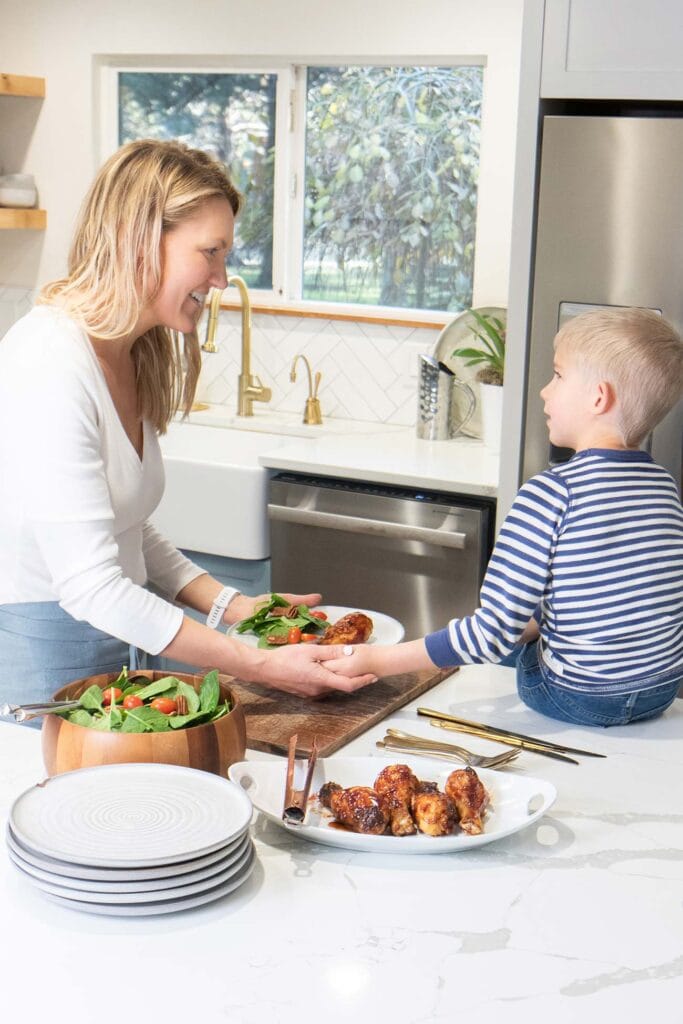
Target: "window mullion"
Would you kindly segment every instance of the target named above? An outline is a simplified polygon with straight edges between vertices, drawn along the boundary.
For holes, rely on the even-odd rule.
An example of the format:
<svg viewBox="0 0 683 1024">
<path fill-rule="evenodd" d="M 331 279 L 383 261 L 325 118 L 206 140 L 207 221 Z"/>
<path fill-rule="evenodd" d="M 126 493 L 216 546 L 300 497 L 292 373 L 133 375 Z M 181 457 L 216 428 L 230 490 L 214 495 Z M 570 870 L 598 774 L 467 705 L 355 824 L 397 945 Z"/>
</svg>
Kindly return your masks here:
<svg viewBox="0 0 683 1024">
<path fill-rule="evenodd" d="M 286 298 L 300 300 L 302 296 L 303 246 L 303 231 L 305 188 L 306 95 L 306 67 L 297 65 L 293 70 L 288 106 L 289 132 L 288 130 L 289 171 L 287 184 L 288 218 L 288 232 L 285 245 L 282 250 L 286 252 L 287 271 L 286 276 Z"/>
</svg>

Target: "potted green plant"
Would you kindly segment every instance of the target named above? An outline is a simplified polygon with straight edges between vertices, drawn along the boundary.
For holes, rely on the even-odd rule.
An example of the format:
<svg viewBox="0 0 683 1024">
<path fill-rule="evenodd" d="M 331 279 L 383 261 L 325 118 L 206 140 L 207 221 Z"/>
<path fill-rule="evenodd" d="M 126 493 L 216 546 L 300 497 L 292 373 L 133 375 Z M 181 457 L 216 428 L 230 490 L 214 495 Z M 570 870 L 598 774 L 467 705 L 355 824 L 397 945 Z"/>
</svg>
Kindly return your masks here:
<svg viewBox="0 0 683 1024">
<path fill-rule="evenodd" d="M 502 388 L 504 377 L 506 326 L 504 320 L 492 314 L 471 309 L 467 312 L 475 322 L 468 327 L 480 344 L 456 348 L 452 354 L 465 360 L 465 365 L 469 367 L 479 366 L 475 377 L 480 386 L 480 399 L 483 439 L 487 446 L 494 450 L 498 450 L 502 424 Z"/>
</svg>

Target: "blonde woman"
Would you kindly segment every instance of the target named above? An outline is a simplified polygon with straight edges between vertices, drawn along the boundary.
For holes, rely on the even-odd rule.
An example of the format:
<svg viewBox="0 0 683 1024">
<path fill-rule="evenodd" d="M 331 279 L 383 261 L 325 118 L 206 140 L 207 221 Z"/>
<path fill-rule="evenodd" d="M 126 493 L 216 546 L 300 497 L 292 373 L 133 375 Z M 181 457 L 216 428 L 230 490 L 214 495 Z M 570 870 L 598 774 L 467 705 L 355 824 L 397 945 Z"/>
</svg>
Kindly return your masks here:
<svg viewBox="0 0 683 1024">
<path fill-rule="evenodd" d="M 117 671 L 140 651 L 163 655 L 203 669 L 211 667 L 303 696 L 319 695 L 330 689 L 352 690 L 375 679 L 368 673 L 345 679 L 330 672 L 323 662 L 340 654 L 334 648 L 304 645 L 264 652 L 247 647 L 212 626 L 232 623 L 251 614 L 257 601 L 224 587 L 165 541 L 148 522 L 164 491 L 159 437 L 178 408 L 190 409 L 201 363 L 195 330 L 209 289 L 226 287 L 225 260 L 231 249 L 240 196 L 219 164 L 202 152 L 175 143 L 144 140 L 124 145 L 101 169 L 83 205 L 69 257 L 67 276 L 44 287 L 36 307 L 12 327 L 0 345 L 0 479 L 4 480 L 0 516 L 0 701 L 42 701 L 66 681 L 97 672 Z M 184 375 L 169 331 L 186 335 Z M 183 614 L 180 604 L 207 614 L 206 626 Z M 321 595 L 287 595 L 294 600 L 316 603 Z M 149 583 L 166 598 L 151 593 Z"/>
</svg>

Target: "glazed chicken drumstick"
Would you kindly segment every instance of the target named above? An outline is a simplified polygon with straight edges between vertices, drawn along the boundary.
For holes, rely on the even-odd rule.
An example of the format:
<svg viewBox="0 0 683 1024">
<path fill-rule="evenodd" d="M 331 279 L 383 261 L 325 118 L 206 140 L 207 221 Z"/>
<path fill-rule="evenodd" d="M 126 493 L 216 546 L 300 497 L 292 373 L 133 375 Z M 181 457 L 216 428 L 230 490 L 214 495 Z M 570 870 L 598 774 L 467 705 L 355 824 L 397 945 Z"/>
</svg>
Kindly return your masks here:
<svg viewBox="0 0 683 1024">
<path fill-rule="evenodd" d="M 453 832 L 458 819 L 456 808 L 450 797 L 439 791 L 436 785 L 428 783 L 420 783 L 417 790 L 412 799 L 411 806 L 412 815 L 415 823 L 420 832 L 437 837 L 449 835 Z"/>
<path fill-rule="evenodd" d="M 385 832 L 390 820 L 390 811 L 380 796 L 372 788 L 357 786 L 345 789 L 336 783 L 330 781 L 322 786 L 318 795 L 321 804 L 330 810 L 336 819 L 350 830 L 358 833 L 379 835 Z"/>
<path fill-rule="evenodd" d="M 470 835 L 478 835 L 483 833 L 482 815 L 488 803 L 488 793 L 475 772 L 471 767 L 453 771 L 449 776 L 444 787 L 446 794 L 454 803 L 458 813 L 460 828 Z"/>
<path fill-rule="evenodd" d="M 384 801 L 386 806 L 390 813 L 390 826 L 392 834 L 396 836 L 414 835 L 416 831 L 415 823 L 411 814 L 411 802 L 419 786 L 418 780 L 410 768 L 403 764 L 388 765 L 380 772 L 375 781 L 374 788 L 377 793 Z"/>
</svg>

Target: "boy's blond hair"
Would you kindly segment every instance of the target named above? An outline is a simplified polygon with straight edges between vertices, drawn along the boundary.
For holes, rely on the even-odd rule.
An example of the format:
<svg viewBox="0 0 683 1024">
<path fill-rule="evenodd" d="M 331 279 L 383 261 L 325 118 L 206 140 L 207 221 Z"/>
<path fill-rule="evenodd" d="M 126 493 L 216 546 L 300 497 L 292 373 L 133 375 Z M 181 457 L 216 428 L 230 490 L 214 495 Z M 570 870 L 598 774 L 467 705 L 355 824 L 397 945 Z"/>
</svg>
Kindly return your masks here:
<svg viewBox="0 0 683 1024">
<path fill-rule="evenodd" d="M 222 165 L 208 154 L 174 141 L 140 140 L 123 145 L 102 167 L 83 202 L 69 256 L 67 277 L 44 286 L 37 301 L 59 305 L 78 321 L 90 335 L 109 340 L 128 335 L 135 327 L 143 306 L 158 293 L 162 281 L 161 248 L 162 236 L 199 211 L 208 199 L 225 198 L 236 216 L 242 199 Z M 194 395 L 201 363 L 197 333 L 185 336 L 182 356 L 166 327 L 154 327 L 136 340 L 132 351 L 137 377 L 139 412 L 162 433 L 180 404 L 188 412 Z"/>
<path fill-rule="evenodd" d="M 638 447 L 681 397 L 683 390 L 683 341 L 672 325 L 658 314 L 650 310 L 637 308 L 614 308 L 583 313 L 566 322 L 555 337 L 555 349 L 560 345 L 574 357 L 581 368 L 593 381 L 604 380 L 613 387 L 618 403 L 617 425 L 625 445 L 630 448 Z"/>
</svg>

